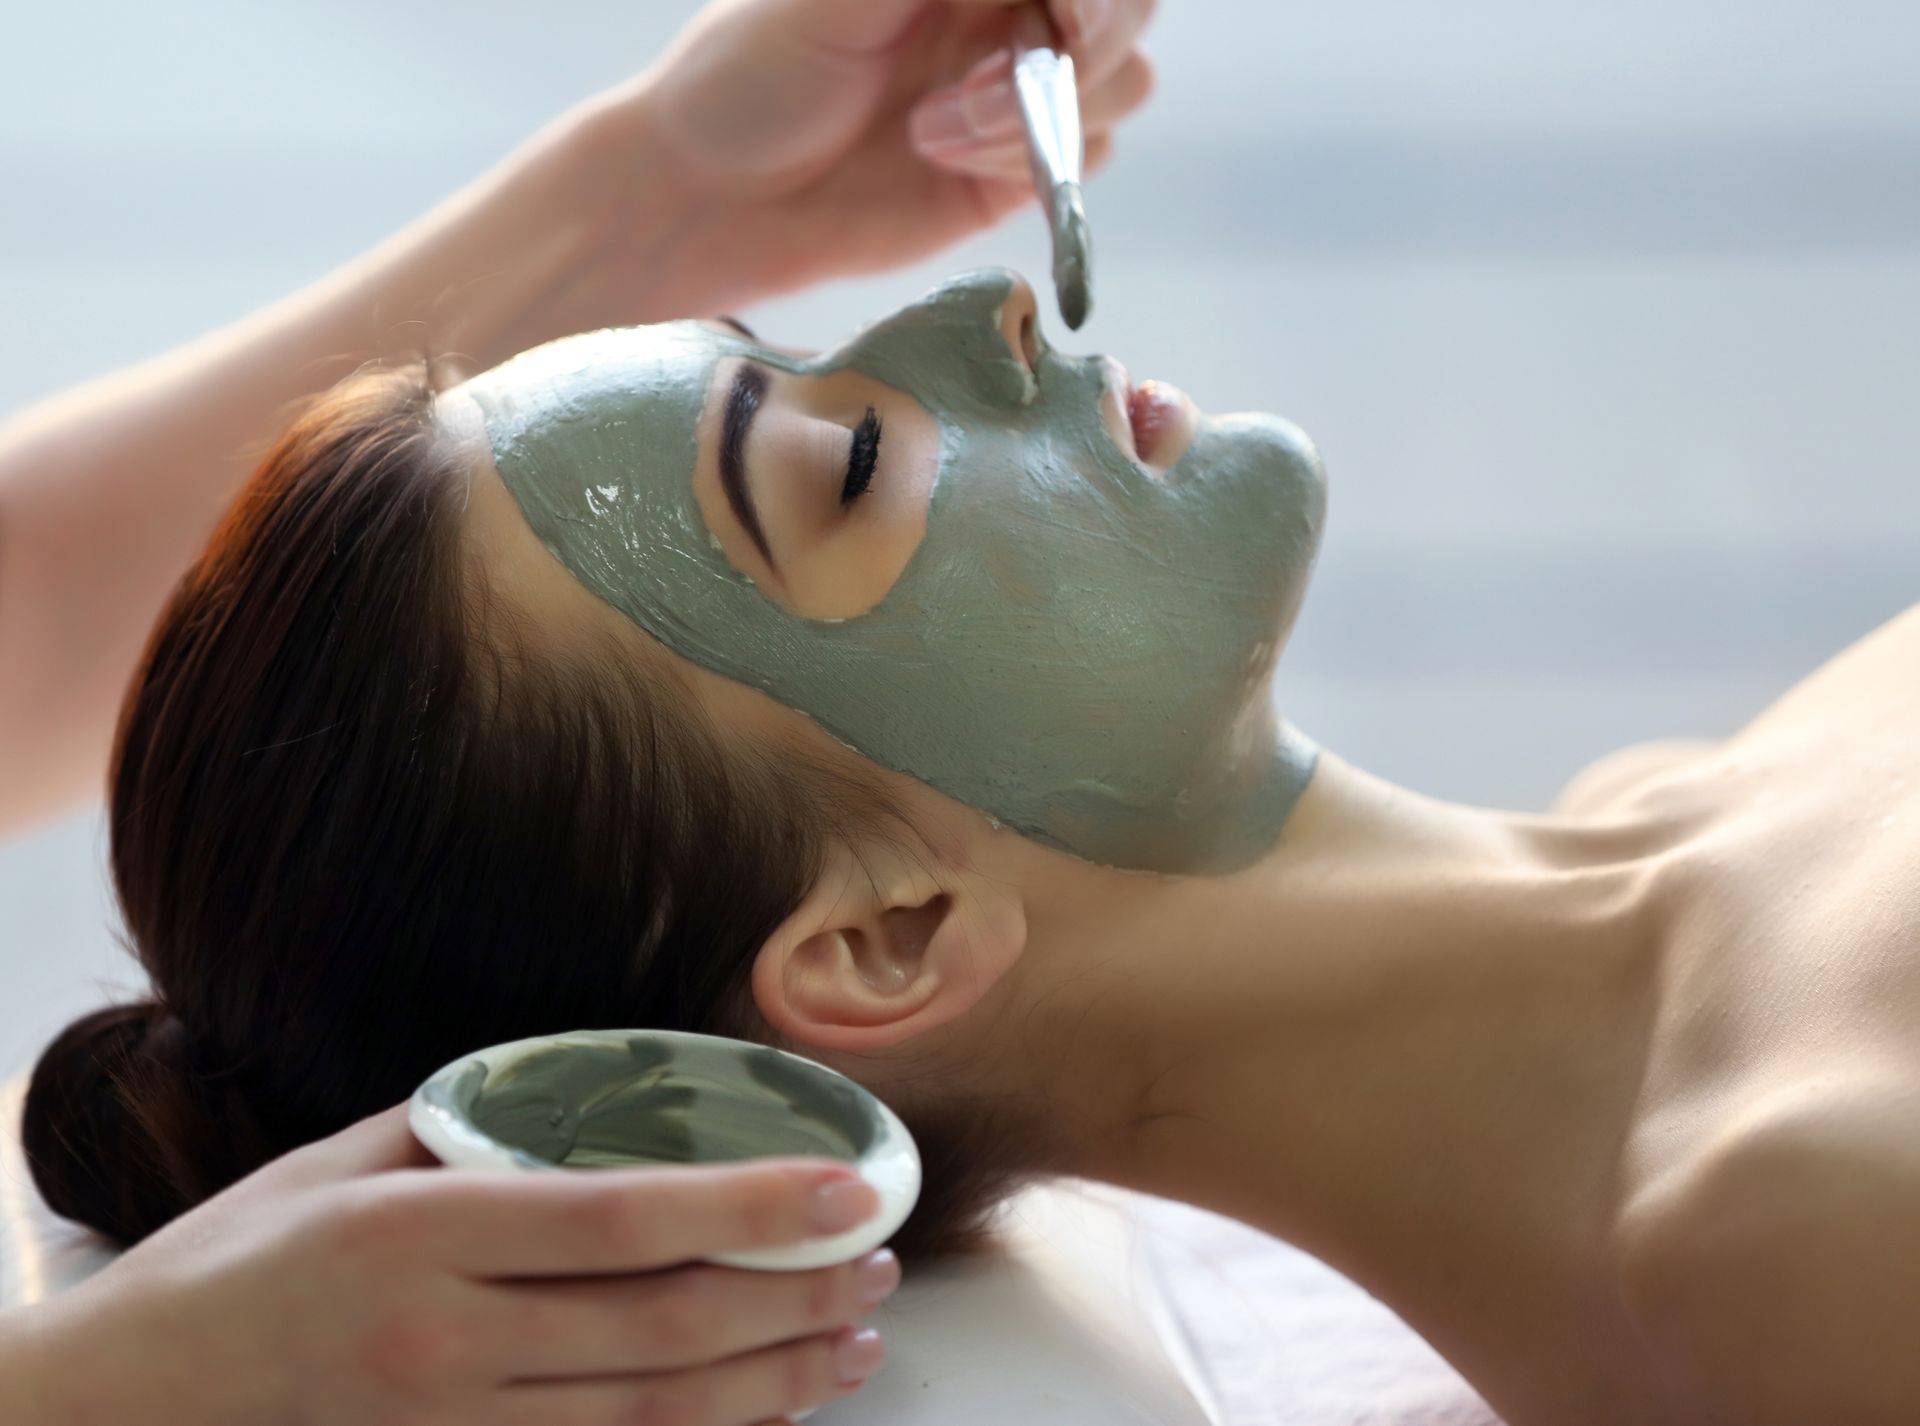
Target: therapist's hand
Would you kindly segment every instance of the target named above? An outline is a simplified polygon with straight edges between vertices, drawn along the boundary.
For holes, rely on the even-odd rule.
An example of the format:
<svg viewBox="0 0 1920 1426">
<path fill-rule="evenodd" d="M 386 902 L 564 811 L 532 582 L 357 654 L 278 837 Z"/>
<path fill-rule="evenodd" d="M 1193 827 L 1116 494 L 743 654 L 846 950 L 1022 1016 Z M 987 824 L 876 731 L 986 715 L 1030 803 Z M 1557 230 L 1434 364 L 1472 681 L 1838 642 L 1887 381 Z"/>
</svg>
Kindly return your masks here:
<svg viewBox="0 0 1920 1426">
<path fill-rule="evenodd" d="M 890 1292 L 899 1275 L 890 1253 L 815 1273 L 754 1273 L 689 1264 L 700 1255 L 799 1240 L 864 1222 L 877 1207 L 873 1191 L 844 1166 L 805 1159 L 690 1169 L 503 1175 L 430 1168 L 396 1109 L 285 1157 L 141 1243 L 95 1279 L 51 1303 L 36 1331 L 48 1421 L 159 1421 L 196 1426 L 298 1421 L 305 1426 L 605 1426 L 649 1420 L 684 1426 L 753 1426 L 850 1394 L 879 1363 L 878 1339 L 853 1323 Z"/>
<path fill-rule="evenodd" d="M 678 217 L 670 244 L 631 244 L 629 290 L 670 291 L 684 314 L 712 315 L 827 278 L 870 272 L 918 260 L 1036 200 L 1010 74 L 1013 26 L 1039 20 L 1032 0 L 715 0 L 646 75 L 604 99 L 597 164 L 611 192 L 629 211 L 615 219 L 607 253 L 621 261 L 621 232 L 649 232 L 665 202 Z M 1156 0 L 1049 0 L 1049 7 L 1076 60 L 1090 163 L 1097 164 L 1111 148 L 1113 126 L 1147 100 L 1153 75 L 1138 43 Z M 645 183 L 622 187 L 623 163 L 644 172 Z"/>
</svg>

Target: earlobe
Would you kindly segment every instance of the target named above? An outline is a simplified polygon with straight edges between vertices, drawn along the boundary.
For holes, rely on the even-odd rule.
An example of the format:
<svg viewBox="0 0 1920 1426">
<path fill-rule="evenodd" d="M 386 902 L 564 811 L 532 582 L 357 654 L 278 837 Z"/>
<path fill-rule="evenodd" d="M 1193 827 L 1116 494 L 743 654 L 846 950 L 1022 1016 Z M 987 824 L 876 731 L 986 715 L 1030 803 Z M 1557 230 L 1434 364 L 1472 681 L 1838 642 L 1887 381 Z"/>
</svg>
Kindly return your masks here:
<svg viewBox="0 0 1920 1426">
<path fill-rule="evenodd" d="M 1025 948 L 1025 912 L 1017 897 L 992 879 L 888 856 L 882 866 L 848 852 L 835 856 L 800 907 L 771 935 L 756 958 L 751 982 L 759 1011 L 776 1031 L 804 1046 L 848 1052 L 879 1051 L 953 1020 L 972 1009 Z"/>
</svg>

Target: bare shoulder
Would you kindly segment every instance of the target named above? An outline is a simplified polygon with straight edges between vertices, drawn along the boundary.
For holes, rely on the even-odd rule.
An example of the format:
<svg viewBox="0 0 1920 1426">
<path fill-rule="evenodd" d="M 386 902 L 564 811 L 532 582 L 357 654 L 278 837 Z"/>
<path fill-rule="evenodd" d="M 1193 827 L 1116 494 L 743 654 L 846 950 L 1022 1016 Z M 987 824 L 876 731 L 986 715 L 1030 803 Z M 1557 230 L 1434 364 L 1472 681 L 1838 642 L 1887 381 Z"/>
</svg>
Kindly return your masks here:
<svg viewBox="0 0 1920 1426">
<path fill-rule="evenodd" d="M 1886 731 L 1899 730 L 1912 735 L 1910 700 L 1920 689 L 1920 605 L 1915 605 L 1874 628 L 1797 682 L 1742 730 L 1741 736 L 1840 730 L 1878 740 Z"/>
<path fill-rule="evenodd" d="M 1627 1209 L 1619 1235 L 1621 1282 L 1629 1308 L 1663 1366 L 1731 1419 L 1754 1423 L 1870 1423 L 1920 1419 L 1920 1353 L 1914 1350 L 1920 1315 L 1920 1065 L 1903 1074 L 1884 1070 L 1804 1083 L 1761 1102 Z"/>
<path fill-rule="evenodd" d="M 1555 799 L 1551 809 L 1555 814 L 1583 816 L 1603 813 L 1661 777 L 1691 765 L 1722 747 L 1720 742 L 1703 739 L 1667 739 L 1632 745 L 1601 757 L 1575 775 Z"/>
</svg>

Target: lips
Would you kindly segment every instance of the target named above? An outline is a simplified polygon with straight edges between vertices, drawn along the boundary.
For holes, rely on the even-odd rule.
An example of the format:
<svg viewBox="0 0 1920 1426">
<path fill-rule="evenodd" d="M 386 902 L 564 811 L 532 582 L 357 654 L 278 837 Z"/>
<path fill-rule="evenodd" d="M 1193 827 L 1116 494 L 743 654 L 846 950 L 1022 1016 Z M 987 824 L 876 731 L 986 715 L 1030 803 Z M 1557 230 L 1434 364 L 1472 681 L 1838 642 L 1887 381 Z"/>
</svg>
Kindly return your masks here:
<svg viewBox="0 0 1920 1426">
<path fill-rule="evenodd" d="M 1094 358 L 1103 371 L 1104 385 L 1100 400 L 1100 416 L 1114 442 L 1154 476 L 1164 475 L 1184 456 L 1198 425 L 1198 414 L 1190 400 L 1176 387 L 1152 379 L 1135 385 L 1125 367 L 1109 355 Z"/>
<path fill-rule="evenodd" d="M 1127 412 L 1136 453 L 1142 461 L 1152 461 L 1167 432 L 1181 420 L 1184 405 L 1178 393 L 1153 380 L 1147 380 L 1132 388 L 1128 393 Z"/>
</svg>

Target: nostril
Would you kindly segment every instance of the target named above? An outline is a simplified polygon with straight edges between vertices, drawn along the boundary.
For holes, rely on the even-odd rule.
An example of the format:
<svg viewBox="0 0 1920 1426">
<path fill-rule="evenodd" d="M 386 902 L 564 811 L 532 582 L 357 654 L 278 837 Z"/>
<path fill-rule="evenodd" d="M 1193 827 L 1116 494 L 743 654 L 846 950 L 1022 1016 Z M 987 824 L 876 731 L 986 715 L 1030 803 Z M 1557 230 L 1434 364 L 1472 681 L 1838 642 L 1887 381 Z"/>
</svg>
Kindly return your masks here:
<svg viewBox="0 0 1920 1426">
<path fill-rule="evenodd" d="M 1040 356 L 1044 348 L 1037 321 L 1037 302 L 1031 287 L 1024 281 L 1009 274 L 1010 279 L 1001 304 L 992 319 L 1009 356 L 1024 367 L 1029 377 L 1037 376 Z"/>
</svg>

